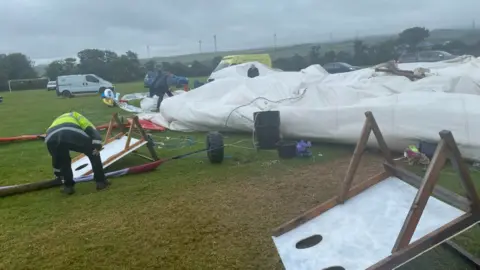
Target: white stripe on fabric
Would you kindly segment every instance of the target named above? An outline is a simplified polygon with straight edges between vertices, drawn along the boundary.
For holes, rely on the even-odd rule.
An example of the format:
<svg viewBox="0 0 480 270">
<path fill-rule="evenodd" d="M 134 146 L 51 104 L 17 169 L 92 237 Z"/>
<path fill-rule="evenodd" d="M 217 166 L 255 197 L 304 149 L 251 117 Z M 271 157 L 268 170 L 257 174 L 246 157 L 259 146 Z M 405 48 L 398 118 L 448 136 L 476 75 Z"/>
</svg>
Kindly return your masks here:
<svg viewBox="0 0 480 270">
<path fill-rule="evenodd" d="M 100 140 L 92 140 L 92 144 L 102 144 L 102 141 Z"/>
<path fill-rule="evenodd" d="M 61 172 L 61 170 L 59 169 L 54 168 L 53 171 L 56 172 Z"/>
<path fill-rule="evenodd" d="M 46 144 L 50 138 L 56 133 L 60 131 L 68 130 L 71 131 L 76 132 L 86 137 L 89 137 L 88 134 L 81 130 L 77 128 L 69 127 L 63 127 L 53 131 L 53 132 L 47 135 L 44 141 L 45 141 Z"/>
</svg>

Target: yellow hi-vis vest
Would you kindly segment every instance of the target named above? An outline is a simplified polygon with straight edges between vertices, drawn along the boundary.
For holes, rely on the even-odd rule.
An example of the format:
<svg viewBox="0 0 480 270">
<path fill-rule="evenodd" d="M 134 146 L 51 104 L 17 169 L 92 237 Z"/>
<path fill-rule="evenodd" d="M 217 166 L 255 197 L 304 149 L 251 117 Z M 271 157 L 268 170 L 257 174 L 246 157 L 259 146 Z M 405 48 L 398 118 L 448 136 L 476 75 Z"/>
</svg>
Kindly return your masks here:
<svg viewBox="0 0 480 270">
<path fill-rule="evenodd" d="M 95 126 L 86 118 L 84 116 L 77 112 L 69 112 L 71 113 L 66 113 L 56 118 L 47 130 L 59 125 L 67 123 L 69 123 L 77 125 L 83 130 L 84 130 L 88 127 L 93 127 L 91 128 L 95 129 Z"/>
</svg>

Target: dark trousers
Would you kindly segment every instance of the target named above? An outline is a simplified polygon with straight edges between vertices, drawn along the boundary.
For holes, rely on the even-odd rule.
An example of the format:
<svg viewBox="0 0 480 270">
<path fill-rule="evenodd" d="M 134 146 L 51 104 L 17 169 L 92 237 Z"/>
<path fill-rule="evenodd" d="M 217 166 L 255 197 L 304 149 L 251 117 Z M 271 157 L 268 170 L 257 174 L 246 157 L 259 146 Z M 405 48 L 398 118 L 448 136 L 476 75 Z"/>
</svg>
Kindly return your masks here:
<svg viewBox="0 0 480 270">
<path fill-rule="evenodd" d="M 152 97 L 155 95 L 159 96 L 158 97 L 157 104 L 156 108 L 159 109 L 160 105 L 163 100 L 165 94 L 166 94 L 170 97 L 174 96 L 173 95 L 173 93 L 168 89 L 157 89 L 155 90 L 150 90 L 150 97 Z"/>
<path fill-rule="evenodd" d="M 81 147 L 73 144 L 54 141 L 48 141 L 47 146 L 48 150 L 52 158 L 52 164 L 54 168 L 60 170 L 60 175 L 63 177 L 65 186 L 73 187 L 75 183 L 73 179 L 73 172 L 71 166 L 71 162 L 70 151 L 72 151 L 85 154 L 90 161 L 94 175 L 95 182 L 103 182 L 106 180 L 100 155 L 93 155 L 94 148 L 92 144 Z"/>
</svg>

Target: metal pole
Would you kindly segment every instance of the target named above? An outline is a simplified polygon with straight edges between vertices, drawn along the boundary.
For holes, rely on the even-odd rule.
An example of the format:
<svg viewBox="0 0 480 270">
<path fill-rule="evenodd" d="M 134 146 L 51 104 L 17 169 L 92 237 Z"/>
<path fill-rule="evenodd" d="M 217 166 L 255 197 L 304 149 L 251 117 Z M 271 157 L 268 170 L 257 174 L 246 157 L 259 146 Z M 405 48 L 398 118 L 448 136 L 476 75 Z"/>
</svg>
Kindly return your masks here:
<svg viewBox="0 0 480 270">
<path fill-rule="evenodd" d="M 278 34 L 274 33 L 274 51 L 278 50 L 277 49 L 277 35 Z"/>
<path fill-rule="evenodd" d="M 214 51 L 216 54 L 217 50 L 217 42 L 216 35 L 213 35 L 214 43 Z"/>
</svg>

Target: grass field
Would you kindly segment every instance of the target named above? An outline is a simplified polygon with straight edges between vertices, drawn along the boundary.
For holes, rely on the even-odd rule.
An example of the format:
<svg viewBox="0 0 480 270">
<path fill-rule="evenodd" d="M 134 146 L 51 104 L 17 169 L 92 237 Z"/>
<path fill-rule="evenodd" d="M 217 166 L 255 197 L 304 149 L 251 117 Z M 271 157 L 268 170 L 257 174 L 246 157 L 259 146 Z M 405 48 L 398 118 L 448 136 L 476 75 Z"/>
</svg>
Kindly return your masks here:
<svg viewBox="0 0 480 270">
<path fill-rule="evenodd" d="M 226 146 L 227 159 L 220 166 L 209 164 L 202 154 L 193 157 L 166 163 L 151 173 L 112 179 L 113 184 L 108 191 L 96 193 L 93 183 L 77 184 L 77 193 L 69 197 L 62 195 L 57 188 L 0 199 L 0 269 L 283 269 L 270 236 L 273 228 L 333 196 L 345 172 L 353 148 L 320 144 L 313 149 L 315 159 L 279 161 L 275 151 L 262 151 L 257 153 L 251 149 L 251 136 L 226 134 L 226 144 L 234 144 L 241 147 Z M 0 94 L 5 100 L 0 105 L 0 137 L 43 133 L 55 117 L 67 111 L 76 110 L 82 113 L 96 124 L 105 124 L 116 109 L 105 106 L 98 96 L 87 96 L 68 99 L 57 98 L 54 92 L 36 90 Z M 38 181 L 52 178 L 51 161 L 43 142 L 34 141 L 0 145 L 0 186 Z M 443 248 L 436 248 L 401 269 L 470 269 L 460 260 Z M 186 134 L 167 132 L 154 135 L 155 140 L 178 144 L 177 148 L 158 149 L 159 157 L 167 157 L 203 147 L 204 135 L 198 133 Z M 480 256 L 480 233 L 477 228 L 454 239 L 473 253 Z M 366 154 L 358 173 L 361 178 L 373 175 L 379 170 L 378 157 L 373 154 Z M 447 168 L 440 179 L 441 184 L 458 192 L 462 190 L 454 178 L 454 171 Z M 145 163 L 137 156 L 128 156 L 108 169 L 113 170 Z M 141 83 L 118 85 L 118 90 L 121 94 L 144 91 Z M 191 145 L 180 145 L 188 135 L 197 143 Z M 478 188 L 480 174 L 473 173 Z M 124 117 L 129 114 L 119 111 Z"/>
</svg>

